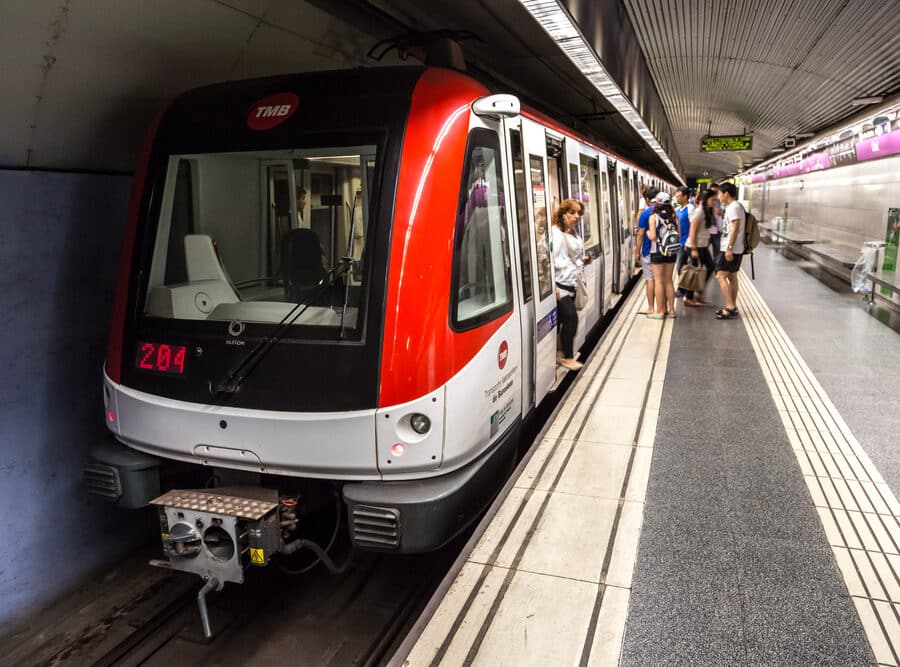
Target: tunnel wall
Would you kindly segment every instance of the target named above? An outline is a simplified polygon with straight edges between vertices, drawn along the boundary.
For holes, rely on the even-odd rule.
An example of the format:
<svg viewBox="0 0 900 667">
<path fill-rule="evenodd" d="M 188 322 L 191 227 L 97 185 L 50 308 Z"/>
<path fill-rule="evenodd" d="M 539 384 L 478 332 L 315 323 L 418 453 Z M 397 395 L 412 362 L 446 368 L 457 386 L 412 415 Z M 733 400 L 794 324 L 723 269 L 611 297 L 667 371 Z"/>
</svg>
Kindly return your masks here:
<svg viewBox="0 0 900 667">
<path fill-rule="evenodd" d="M 132 515 L 85 495 L 80 483 L 81 468 L 92 443 L 105 436 L 101 390 L 102 368 L 112 293 L 131 180 L 130 176 L 8 170 L 0 170 L 0 316 L 3 328 L 0 385 L 0 564 L 0 632 L 83 580 L 89 574 L 133 549 L 147 534 Z"/>
</svg>

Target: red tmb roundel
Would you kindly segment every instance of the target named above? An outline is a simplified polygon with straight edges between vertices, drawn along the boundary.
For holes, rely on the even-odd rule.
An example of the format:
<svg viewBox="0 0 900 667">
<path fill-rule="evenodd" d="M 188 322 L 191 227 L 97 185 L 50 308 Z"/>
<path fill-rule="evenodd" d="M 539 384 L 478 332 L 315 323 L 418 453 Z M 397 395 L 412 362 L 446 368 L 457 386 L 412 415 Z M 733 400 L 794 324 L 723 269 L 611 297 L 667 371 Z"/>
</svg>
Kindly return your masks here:
<svg viewBox="0 0 900 667">
<path fill-rule="evenodd" d="M 252 105 L 247 116 L 247 125 L 250 130 L 260 131 L 269 130 L 283 123 L 295 113 L 298 108 L 299 102 L 298 96 L 292 93 L 277 93 L 261 99 Z"/>
<path fill-rule="evenodd" d="M 509 349 L 507 341 L 503 341 L 500 346 L 498 353 L 498 365 L 500 370 L 503 370 L 507 362 L 509 354 Z"/>
</svg>

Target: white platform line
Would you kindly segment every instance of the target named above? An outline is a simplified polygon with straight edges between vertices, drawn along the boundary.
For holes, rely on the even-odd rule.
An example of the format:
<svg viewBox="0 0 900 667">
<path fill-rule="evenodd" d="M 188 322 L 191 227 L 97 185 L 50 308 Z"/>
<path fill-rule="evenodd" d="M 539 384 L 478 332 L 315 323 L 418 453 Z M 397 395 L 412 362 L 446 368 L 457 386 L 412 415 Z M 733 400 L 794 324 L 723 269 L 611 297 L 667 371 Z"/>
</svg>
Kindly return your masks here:
<svg viewBox="0 0 900 667">
<path fill-rule="evenodd" d="M 745 273 L 741 285 L 743 320 L 764 375 L 840 571 L 859 616 L 877 664 L 900 666 L 900 504 L 875 467 L 749 278 Z"/>
</svg>

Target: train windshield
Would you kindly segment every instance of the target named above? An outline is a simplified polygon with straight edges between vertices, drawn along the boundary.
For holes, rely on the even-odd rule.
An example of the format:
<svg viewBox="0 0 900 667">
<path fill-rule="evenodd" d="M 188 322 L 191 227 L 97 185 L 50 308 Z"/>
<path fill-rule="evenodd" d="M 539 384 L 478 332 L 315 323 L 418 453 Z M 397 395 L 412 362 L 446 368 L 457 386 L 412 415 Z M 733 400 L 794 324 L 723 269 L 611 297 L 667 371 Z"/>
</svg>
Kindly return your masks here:
<svg viewBox="0 0 900 667">
<path fill-rule="evenodd" d="M 369 200 L 376 163 L 375 146 L 357 146 L 291 150 L 178 155 L 170 157 L 144 308 L 147 317 L 176 319 L 278 323 L 297 303 L 308 304 L 289 336 L 330 340 L 360 340 L 362 336 L 366 259 L 365 250 L 370 214 Z M 348 270 L 330 272 L 341 262 Z"/>
</svg>

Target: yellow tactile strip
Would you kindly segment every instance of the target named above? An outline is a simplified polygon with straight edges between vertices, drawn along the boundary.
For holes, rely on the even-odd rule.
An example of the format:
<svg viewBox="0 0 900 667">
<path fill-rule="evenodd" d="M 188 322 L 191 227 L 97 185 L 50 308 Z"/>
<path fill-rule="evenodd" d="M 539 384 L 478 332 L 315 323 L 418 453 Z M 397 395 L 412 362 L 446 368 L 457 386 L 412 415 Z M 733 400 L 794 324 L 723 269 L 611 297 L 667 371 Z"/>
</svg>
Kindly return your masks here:
<svg viewBox="0 0 900 667">
<path fill-rule="evenodd" d="M 900 504 L 758 292 L 746 274 L 741 284 L 742 316 L 755 351 L 839 567 L 861 620 L 877 664 L 899 666 L 900 662 Z"/>
<path fill-rule="evenodd" d="M 653 441 L 672 328 L 671 321 L 657 322 L 636 315 L 643 296 L 636 289 L 573 387 L 544 437 L 480 538 L 403 665 L 491 665 L 558 664 L 609 665 L 618 663 L 626 619 Z"/>
</svg>

